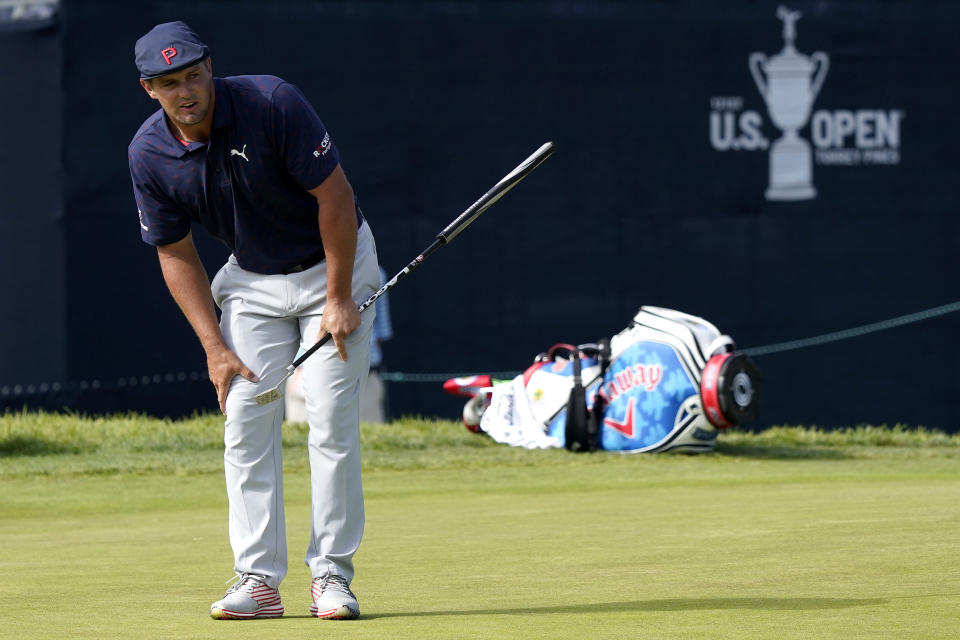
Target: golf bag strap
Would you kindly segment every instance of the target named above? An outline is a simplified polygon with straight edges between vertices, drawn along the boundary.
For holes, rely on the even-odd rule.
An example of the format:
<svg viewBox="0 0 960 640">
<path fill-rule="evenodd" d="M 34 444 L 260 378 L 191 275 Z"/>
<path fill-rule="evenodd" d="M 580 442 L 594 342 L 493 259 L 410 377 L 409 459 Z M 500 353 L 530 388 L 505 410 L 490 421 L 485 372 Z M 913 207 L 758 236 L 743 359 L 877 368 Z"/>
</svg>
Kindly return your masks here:
<svg viewBox="0 0 960 640">
<path fill-rule="evenodd" d="M 603 447 L 599 435 L 603 420 L 605 402 L 600 394 L 594 394 L 592 408 L 586 409 L 586 390 L 583 386 L 580 376 L 581 353 L 597 357 L 600 368 L 599 374 L 601 381 L 610 363 L 610 346 L 608 338 L 604 338 L 596 343 L 581 345 L 573 349 L 572 354 L 574 361 L 574 384 L 571 390 L 567 408 L 565 438 L 566 448 L 572 451 L 583 452 L 591 452 Z"/>
</svg>

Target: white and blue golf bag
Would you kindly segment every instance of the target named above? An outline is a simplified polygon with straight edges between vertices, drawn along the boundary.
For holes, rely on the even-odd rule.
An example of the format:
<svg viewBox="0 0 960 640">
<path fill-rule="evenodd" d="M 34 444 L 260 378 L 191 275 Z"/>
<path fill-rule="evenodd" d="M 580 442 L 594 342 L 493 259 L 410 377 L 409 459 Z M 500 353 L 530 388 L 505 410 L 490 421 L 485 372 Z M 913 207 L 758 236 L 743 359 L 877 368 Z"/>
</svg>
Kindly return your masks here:
<svg viewBox="0 0 960 640">
<path fill-rule="evenodd" d="M 499 442 L 530 448 L 565 447 L 572 451 L 656 452 L 677 449 L 701 453 L 714 449 L 719 429 L 747 424 L 755 418 L 762 393 L 762 377 L 746 354 L 734 352 L 734 341 L 704 319 L 665 308 L 642 306 L 628 327 L 610 339 L 577 346 L 560 344 L 537 356 L 532 366 L 512 380 L 478 390 L 463 409 L 466 427 L 486 433 Z"/>
</svg>

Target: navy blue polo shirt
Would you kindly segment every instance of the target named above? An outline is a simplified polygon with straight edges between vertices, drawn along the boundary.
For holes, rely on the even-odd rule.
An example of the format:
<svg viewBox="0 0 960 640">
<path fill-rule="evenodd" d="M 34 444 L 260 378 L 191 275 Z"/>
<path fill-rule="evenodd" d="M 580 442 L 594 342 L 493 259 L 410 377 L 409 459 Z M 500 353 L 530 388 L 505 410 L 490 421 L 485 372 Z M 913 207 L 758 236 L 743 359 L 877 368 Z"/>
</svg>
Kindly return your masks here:
<svg viewBox="0 0 960 640">
<path fill-rule="evenodd" d="M 324 256 L 317 218 L 317 200 L 307 191 L 321 184 L 339 164 L 339 153 L 327 130 L 306 98 L 296 87 L 274 76 L 240 76 L 214 79 L 215 95 L 213 123 L 209 141 L 184 144 L 171 133 L 161 108 L 144 122 L 128 147 L 128 160 L 140 220 L 142 240 L 157 247 L 183 239 L 190 232 L 191 222 L 198 222 L 230 248 L 242 268 L 262 274 L 285 273 L 317 264 Z M 362 222 L 358 209 L 358 226 Z"/>
</svg>

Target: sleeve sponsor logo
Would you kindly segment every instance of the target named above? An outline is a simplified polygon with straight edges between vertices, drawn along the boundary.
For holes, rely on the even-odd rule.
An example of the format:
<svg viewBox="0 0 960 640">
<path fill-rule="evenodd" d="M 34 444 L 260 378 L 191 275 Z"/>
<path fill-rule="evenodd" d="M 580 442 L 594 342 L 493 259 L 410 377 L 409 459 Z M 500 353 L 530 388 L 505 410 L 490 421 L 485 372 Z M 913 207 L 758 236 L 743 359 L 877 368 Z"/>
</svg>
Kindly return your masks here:
<svg viewBox="0 0 960 640">
<path fill-rule="evenodd" d="M 328 132 L 327 132 L 321 142 L 313 152 L 313 155 L 318 158 L 326 155 L 329 151 L 332 145 L 332 141 L 330 136 Z"/>
</svg>

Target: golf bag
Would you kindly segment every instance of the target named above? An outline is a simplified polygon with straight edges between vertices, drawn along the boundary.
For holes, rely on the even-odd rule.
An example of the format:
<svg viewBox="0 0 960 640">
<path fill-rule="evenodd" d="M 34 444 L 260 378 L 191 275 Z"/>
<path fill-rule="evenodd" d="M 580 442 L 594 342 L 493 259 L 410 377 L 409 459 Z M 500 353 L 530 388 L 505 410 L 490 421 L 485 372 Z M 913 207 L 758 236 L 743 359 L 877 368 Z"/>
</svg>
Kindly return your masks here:
<svg viewBox="0 0 960 640">
<path fill-rule="evenodd" d="M 664 308 L 642 306 L 628 327 L 610 339 L 582 345 L 558 344 L 536 357 L 532 366 L 512 380 L 498 383 L 485 376 L 453 379 L 444 384 L 448 392 L 472 396 L 464 408 L 464 422 L 469 429 L 483 432 L 502 443 L 531 448 L 565 447 L 572 451 L 656 452 L 677 449 L 698 452 L 714 450 L 719 429 L 750 423 L 756 416 L 762 393 L 762 378 L 756 366 L 745 354 L 734 352 L 734 341 L 704 319 Z"/>
</svg>

